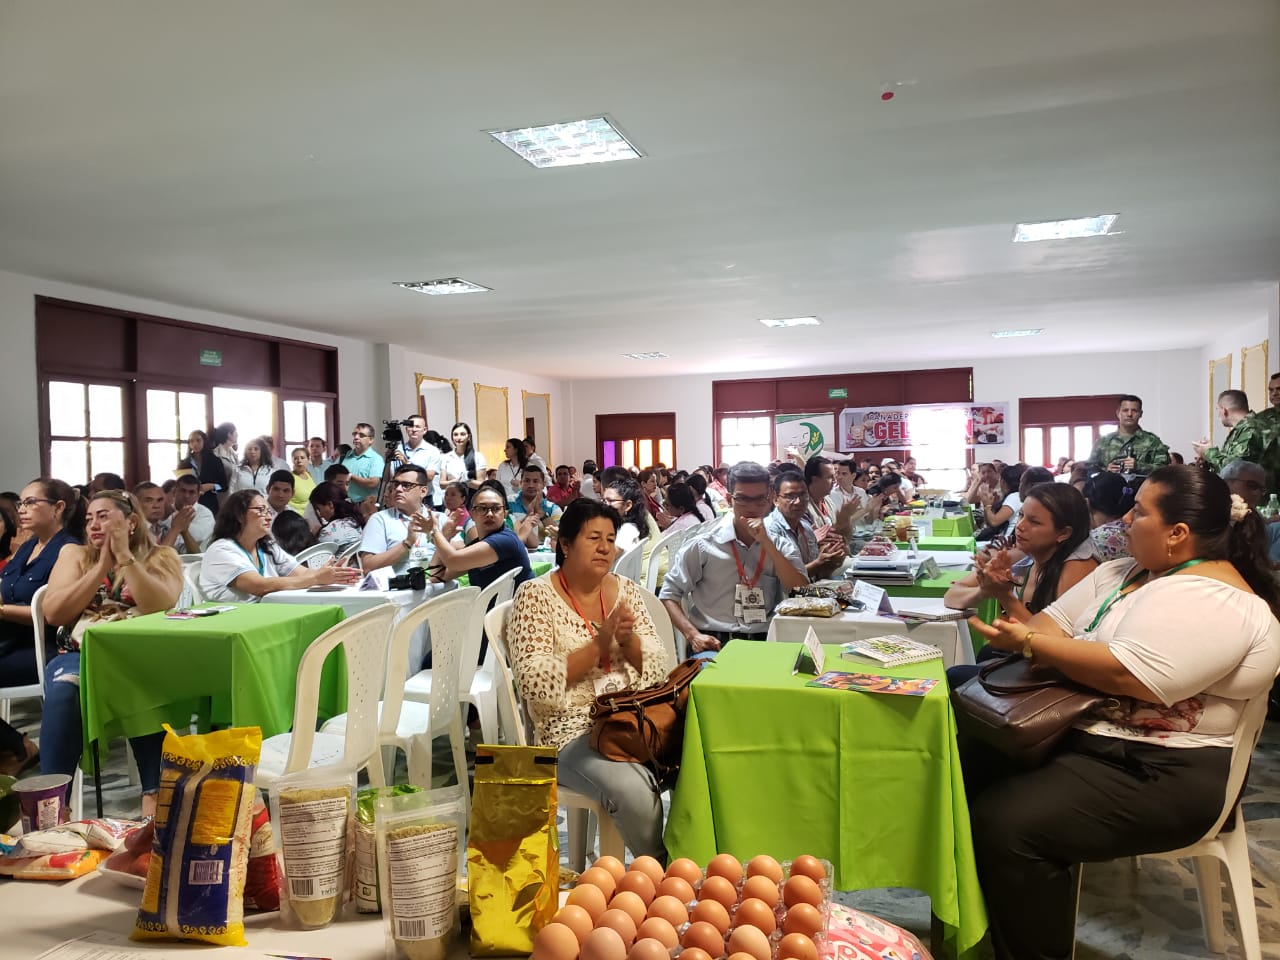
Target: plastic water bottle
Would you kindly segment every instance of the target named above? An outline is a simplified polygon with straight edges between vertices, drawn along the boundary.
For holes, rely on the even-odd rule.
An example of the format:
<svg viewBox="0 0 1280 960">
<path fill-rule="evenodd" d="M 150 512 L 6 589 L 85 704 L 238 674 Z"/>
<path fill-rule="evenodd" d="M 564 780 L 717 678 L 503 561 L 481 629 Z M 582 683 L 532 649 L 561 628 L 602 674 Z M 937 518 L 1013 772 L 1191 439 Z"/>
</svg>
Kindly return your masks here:
<svg viewBox="0 0 1280 960">
<path fill-rule="evenodd" d="M 1260 512 L 1264 518 L 1272 519 L 1280 515 L 1280 498 L 1275 494 L 1271 494 L 1267 504 L 1262 508 Z"/>
</svg>

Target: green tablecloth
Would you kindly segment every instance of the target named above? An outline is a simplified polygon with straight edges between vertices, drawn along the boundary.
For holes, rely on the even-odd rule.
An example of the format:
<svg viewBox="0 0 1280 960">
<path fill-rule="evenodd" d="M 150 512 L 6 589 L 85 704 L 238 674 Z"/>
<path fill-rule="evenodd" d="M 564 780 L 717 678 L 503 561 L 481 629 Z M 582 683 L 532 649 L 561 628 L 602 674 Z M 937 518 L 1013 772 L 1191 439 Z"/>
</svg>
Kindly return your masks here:
<svg viewBox="0 0 1280 960">
<path fill-rule="evenodd" d="M 885 590 L 890 597 L 905 597 L 942 598 L 953 583 L 962 578 L 969 575 L 969 570 L 941 570 L 939 577 L 932 579 L 919 579 L 912 585 L 898 584 L 885 585 Z"/>
<path fill-rule="evenodd" d="M 550 562 L 531 562 L 531 567 L 534 577 L 539 577 L 550 571 L 554 565 Z M 456 578 L 456 583 L 461 587 L 470 586 L 469 575 L 463 574 Z"/>
<path fill-rule="evenodd" d="M 112 737 L 139 735 L 159 731 L 165 722 L 184 728 L 194 712 L 207 717 L 211 702 L 216 716 L 235 725 L 260 725 L 265 737 L 289 731 L 292 725 L 297 665 L 308 644 L 345 617 L 341 607 L 331 605 L 245 604 L 215 616 L 188 620 L 167 619 L 160 613 L 89 627 L 81 654 L 81 696 L 85 743 Z M 320 717 L 332 716 L 346 708 L 346 678 L 340 651 L 333 651 L 325 667 L 319 701 Z"/>
<path fill-rule="evenodd" d="M 927 536 L 919 538 L 917 545 L 920 550 L 941 551 L 956 551 L 972 553 L 976 552 L 977 547 L 975 539 L 971 536 L 957 536 L 953 537 L 939 536 Z M 899 547 L 905 549 L 910 545 L 905 543 L 897 543 Z"/>
<path fill-rule="evenodd" d="M 693 683 L 688 704 L 681 773 L 672 798 L 665 836 L 668 854 L 704 864 L 720 851 L 745 859 L 764 852 L 781 859 L 807 853 L 828 859 L 835 865 L 834 888 L 848 890 L 901 886 L 924 891 L 960 954 L 979 942 L 986 928 L 985 908 L 976 873 L 969 818 L 955 735 L 955 723 L 944 680 L 923 698 L 807 688 L 806 677 L 791 675 L 797 644 L 736 642 L 729 644 Z M 878 672 L 943 679 L 941 660 Z M 828 646 L 829 669 L 856 669 Z"/>
<path fill-rule="evenodd" d="M 932 527 L 932 534 L 936 536 L 959 537 L 973 537 L 974 529 L 971 517 L 966 514 L 962 516 L 946 518 L 936 518 L 931 521 Z"/>
</svg>

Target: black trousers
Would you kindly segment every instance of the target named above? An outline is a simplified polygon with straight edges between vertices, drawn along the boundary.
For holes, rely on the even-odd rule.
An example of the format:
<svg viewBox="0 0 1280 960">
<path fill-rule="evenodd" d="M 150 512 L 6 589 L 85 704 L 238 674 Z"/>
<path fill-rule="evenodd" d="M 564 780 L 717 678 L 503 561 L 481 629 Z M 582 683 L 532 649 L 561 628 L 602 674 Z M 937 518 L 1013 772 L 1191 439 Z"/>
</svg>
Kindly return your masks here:
<svg viewBox="0 0 1280 960">
<path fill-rule="evenodd" d="M 983 745 L 961 742 L 978 869 L 989 916 L 997 960 L 1068 960 L 1073 949 L 1076 905 L 1071 866 L 1175 849 L 1200 839 L 1221 813 L 1231 751 L 1226 748 L 1175 749 L 1074 732 L 1068 736 L 1066 747 L 1044 766 L 1031 772 L 1016 772 Z"/>
</svg>

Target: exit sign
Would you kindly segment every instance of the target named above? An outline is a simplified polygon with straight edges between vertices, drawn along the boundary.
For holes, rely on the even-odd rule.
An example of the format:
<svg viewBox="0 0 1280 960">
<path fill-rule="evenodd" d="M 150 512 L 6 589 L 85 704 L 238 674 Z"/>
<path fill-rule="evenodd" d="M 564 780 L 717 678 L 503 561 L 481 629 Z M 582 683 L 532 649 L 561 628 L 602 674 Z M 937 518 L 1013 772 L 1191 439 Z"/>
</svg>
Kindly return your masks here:
<svg viewBox="0 0 1280 960">
<path fill-rule="evenodd" d="M 828 388 L 828 399 L 846 399 L 848 395 L 847 388 Z"/>
<path fill-rule="evenodd" d="M 220 351 L 208 349 L 202 349 L 199 355 L 199 364 L 204 366 L 221 367 L 222 363 L 222 355 Z"/>
</svg>

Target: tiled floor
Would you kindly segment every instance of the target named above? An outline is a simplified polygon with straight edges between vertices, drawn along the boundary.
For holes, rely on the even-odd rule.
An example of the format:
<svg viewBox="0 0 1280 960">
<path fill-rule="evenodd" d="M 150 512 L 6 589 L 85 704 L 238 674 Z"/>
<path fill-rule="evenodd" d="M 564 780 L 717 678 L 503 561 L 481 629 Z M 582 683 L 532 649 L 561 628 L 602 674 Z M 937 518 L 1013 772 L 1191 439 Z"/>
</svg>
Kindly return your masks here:
<svg viewBox="0 0 1280 960">
<path fill-rule="evenodd" d="M 1142 859 L 1136 871 L 1127 860 L 1089 866 L 1085 868 L 1076 957 L 1081 960 L 1171 960 L 1220 956 L 1209 953 L 1204 943 L 1193 871 L 1189 864 Z M 1280 724 L 1267 724 L 1253 762 L 1244 806 L 1253 867 L 1254 887 L 1264 957 L 1280 959 Z M 910 890 L 877 890 L 838 895 L 841 900 L 910 929 L 927 941 L 929 934 L 928 899 Z M 123 741 L 116 742 L 105 762 L 104 791 L 106 813 L 133 815 L 138 809 L 138 789 L 128 785 Z M 15 703 L 13 723 L 31 731 L 37 717 Z M 1228 958 L 1241 958 L 1229 910 L 1227 924 Z M 445 750 L 441 752 L 435 769 L 452 770 Z M 983 944 L 976 955 L 984 960 L 991 955 Z M 86 804 L 92 805 L 91 783 L 86 784 Z M 561 848 L 568 849 L 561 818 Z"/>
</svg>

